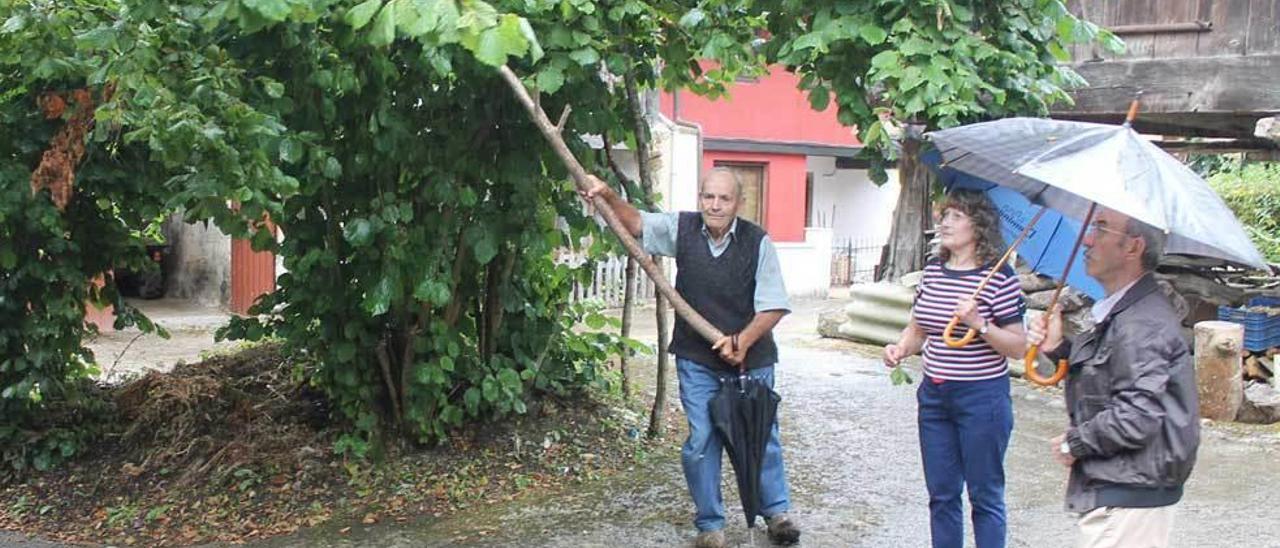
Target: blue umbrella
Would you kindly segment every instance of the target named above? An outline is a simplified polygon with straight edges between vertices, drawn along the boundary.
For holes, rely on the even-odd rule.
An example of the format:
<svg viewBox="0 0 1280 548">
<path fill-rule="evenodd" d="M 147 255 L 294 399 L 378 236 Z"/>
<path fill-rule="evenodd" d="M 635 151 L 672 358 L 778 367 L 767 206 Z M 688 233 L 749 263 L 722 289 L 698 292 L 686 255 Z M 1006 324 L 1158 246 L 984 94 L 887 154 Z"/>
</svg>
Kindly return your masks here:
<svg viewBox="0 0 1280 548">
<path fill-rule="evenodd" d="M 920 159 L 932 169 L 946 190 L 969 189 L 985 192 L 997 209 L 1002 220 L 1001 233 L 1007 246 L 1012 245 L 1027 224 L 1042 208 L 1015 190 L 957 170 L 941 165 L 941 154 L 930 148 Z M 1045 211 L 1041 218 L 1017 247 L 1017 253 L 1032 270 L 1056 278 L 1063 272 L 1074 242 L 1080 232 L 1080 222 L 1051 209 Z M 1103 288 L 1085 272 L 1082 251 L 1073 256 L 1073 263 L 1066 284 L 1096 300 L 1101 300 L 1105 294 Z"/>
</svg>

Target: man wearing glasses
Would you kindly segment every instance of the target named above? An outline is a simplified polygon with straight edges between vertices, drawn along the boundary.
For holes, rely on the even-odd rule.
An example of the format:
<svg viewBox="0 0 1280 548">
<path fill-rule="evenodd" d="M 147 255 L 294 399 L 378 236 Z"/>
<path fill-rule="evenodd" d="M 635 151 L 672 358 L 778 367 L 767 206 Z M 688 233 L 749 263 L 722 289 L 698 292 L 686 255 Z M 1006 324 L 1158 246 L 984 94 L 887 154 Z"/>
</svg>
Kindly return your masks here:
<svg viewBox="0 0 1280 548">
<path fill-rule="evenodd" d="M 1061 314 L 1051 310 L 1028 327 L 1028 344 L 1040 344 L 1044 355 L 1054 361 L 1067 357 L 1070 364 L 1065 396 L 1071 424 L 1065 433 L 1051 440 L 1053 456 L 1071 470 L 1066 496 L 1066 510 L 1079 514 L 1079 548 L 1168 546 L 1174 506 L 1179 500 L 1194 464 L 1199 441 L 1198 394 L 1191 354 L 1181 334 L 1180 319 L 1169 300 L 1159 291 L 1153 273 L 1164 248 L 1164 233 L 1115 211 L 1101 209 L 1084 240 L 1086 271 L 1103 286 L 1107 296 L 1092 307 L 1095 328 L 1076 337 L 1063 338 Z"/>
</svg>

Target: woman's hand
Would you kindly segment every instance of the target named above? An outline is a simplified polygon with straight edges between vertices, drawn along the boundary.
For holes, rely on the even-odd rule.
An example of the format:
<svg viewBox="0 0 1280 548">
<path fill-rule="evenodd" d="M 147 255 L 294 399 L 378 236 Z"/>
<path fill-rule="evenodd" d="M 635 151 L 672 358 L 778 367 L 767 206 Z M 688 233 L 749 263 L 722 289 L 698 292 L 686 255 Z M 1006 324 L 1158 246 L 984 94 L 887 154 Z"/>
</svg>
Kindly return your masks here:
<svg viewBox="0 0 1280 548">
<path fill-rule="evenodd" d="M 900 344 L 889 344 L 884 347 L 883 354 L 883 361 L 886 366 L 891 368 L 899 366 L 902 360 L 906 358 L 906 353 Z"/>
<path fill-rule="evenodd" d="M 979 312 L 977 302 L 971 298 L 967 298 L 958 302 L 954 314 L 964 323 L 969 327 L 976 330 L 984 326 L 986 321 Z"/>
</svg>

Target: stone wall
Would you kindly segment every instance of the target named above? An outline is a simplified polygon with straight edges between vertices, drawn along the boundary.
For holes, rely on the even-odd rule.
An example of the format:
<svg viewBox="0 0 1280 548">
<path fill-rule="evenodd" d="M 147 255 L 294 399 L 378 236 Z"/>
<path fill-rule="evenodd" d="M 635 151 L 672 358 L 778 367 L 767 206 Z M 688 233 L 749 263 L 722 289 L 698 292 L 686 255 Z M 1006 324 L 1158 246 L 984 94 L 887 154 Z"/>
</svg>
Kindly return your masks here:
<svg viewBox="0 0 1280 548">
<path fill-rule="evenodd" d="M 202 223 L 186 223 L 180 215 L 175 215 L 166 222 L 164 230 L 170 253 L 164 264 L 166 279 L 166 297 L 191 300 L 205 306 L 225 306 L 230 298 L 231 262 L 231 238 L 212 224 Z"/>
</svg>

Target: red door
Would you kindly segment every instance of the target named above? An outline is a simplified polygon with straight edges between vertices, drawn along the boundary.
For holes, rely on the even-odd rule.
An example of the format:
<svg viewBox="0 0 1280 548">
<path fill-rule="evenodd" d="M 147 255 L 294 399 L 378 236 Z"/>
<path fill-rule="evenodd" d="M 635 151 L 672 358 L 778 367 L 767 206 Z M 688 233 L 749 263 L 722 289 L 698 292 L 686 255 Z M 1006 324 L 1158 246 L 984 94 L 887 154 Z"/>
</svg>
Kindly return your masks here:
<svg viewBox="0 0 1280 548">
<path fill-rule="evenodd" d="M 275 255 L 270 252 L 253 251 L 249 240 L 233 239 L 231 250 L 231 285 L 230 308 L 233 313 L 244 315 L 259 297 L 273 291 L 275 286 Z"/>
</svg>

